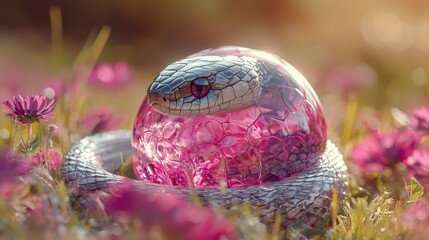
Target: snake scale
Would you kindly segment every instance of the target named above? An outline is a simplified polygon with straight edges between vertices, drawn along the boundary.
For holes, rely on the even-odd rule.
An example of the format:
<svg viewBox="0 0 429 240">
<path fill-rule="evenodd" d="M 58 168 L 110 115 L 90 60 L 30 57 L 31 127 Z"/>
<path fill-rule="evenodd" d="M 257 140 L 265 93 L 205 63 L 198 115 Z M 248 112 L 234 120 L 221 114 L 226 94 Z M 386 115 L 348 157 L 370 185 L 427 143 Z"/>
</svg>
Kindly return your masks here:
<svg viewBox="0 0 429 240">
<path fill-rule="evenodd" d="M 72 196 L 84 205 L 90 195 L 102 192 L 109 193 L 111 184 L 120 182 L 127 177 L 112 174 L 121 166 L 122 160 L 132 156 L 136 179 L 131 180 L 135 188 L 142 191 L 171 192 L 191 201 L 196 194 L 204 205 L 214 204 L 228 209 L 246 203 L 259 214 L 261 222 L 272 226 L 279 211 L 281 219 L 281 226 L 285 228 L 297 222 L 302 222 L 312 227 L 319 227 L 329 216 L 334 191 L 340 203 L 346 198 L 348 190 L 347 170 L 341 154 L 333 143 L 327 139 L 325 119 L 318 98 L 304 77 L 295 69 L 279 57 L 260 51 L 238 47 L 223 47 L 203 51 L 171 64 L 158 75 L 148 90 L 148 96 L 140 109 L 132 131 L 125 130 L 102 133 L 86 137 L 76 143 L 65 157 L 61 173 Z M 226 190 L 218 187 L 227 186 Z"/>
</svg>

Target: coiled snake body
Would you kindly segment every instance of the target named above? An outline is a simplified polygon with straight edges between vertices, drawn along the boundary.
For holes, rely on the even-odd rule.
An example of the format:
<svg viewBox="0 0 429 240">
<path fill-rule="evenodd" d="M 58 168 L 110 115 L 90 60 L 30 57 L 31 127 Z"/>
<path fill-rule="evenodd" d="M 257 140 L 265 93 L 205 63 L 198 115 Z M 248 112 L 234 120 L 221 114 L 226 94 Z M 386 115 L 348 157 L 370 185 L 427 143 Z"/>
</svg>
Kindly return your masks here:
<svg viewBox="0 0 429 240">
<path fill-rule="evenodd" d="M 137 180 L 132 180 L 134 187 L 143 191 L 172 192 L 190 200 L 196 194 L 204 204 L 214 204 L 227 208 L 246 203 L 260 214 L 260 220 L 268 225 L 273 223 L 276 213 L 280 212 L 282 228 L 297 222 L 302 222 L 316 228 L 329 217 L 333 191 L 337 194 L 340 203 L 345 199 L 348 191 L 346 167 L 338 150 L 326 137 L 326 123 L 318 98 L 304 77 L 294 68 L 279 58 L 261 51 L 237 47 L 222 47 L 201 52 L 172 64 L 160 73 L 148 90 L 148 95 L 138 113 L 132 133 L 128 131 L 118 131 L 99 134 L 87 137 L 75 144 L 66 156 L 61 172 L 72 195 L 81 202 L 85 202 L 87 196 L 100 191 L 109 192 L 109 185 L 121 181 L 125 178 L 112 173 L 121 166 L 122 160 L 132 156 Z"/>
</svg>

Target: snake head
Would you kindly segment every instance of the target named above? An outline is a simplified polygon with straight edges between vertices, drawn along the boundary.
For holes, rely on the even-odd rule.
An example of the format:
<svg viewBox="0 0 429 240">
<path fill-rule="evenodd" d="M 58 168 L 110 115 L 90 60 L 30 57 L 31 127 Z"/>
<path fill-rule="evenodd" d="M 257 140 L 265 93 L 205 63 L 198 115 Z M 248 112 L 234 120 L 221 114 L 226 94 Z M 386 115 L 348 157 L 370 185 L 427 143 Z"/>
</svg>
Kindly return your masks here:
<svg viewBox="0 0 429 240">
<path fill-rule="evenodd" d="M 156 78 L 149 88 L 147 95 L 149 104 L 156 110 L 164 114 L 185 117 L 221 113 L 233 111 L 253 105 L 260 92 L 259 87 L 259 79 L 258 70 L 256 66 L 256 59 L 244 56 L 197 56 L 178 61 L 166 67 Z"/>
</svg>

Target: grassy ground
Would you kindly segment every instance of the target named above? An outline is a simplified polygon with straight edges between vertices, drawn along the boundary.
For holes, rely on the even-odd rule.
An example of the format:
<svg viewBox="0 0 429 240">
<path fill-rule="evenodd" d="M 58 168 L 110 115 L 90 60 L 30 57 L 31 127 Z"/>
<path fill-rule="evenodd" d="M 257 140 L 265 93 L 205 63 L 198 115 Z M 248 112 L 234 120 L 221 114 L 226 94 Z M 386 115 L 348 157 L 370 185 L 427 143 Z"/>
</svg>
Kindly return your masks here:
<svg viewBox="0 0 429 240">
<path fill-rule="evenodd" d="M 280 230 L 277 224 L 269 231 L 258 221 L 257 214 L 244 206 L 228 212 L 221 209 L 208 210 L 197 207 L 181 206 L 174 198 L 148 201 L 147 195 L 131 195 L 154 212 L 150 214 L 129 214 L 111 217 L 108 206 L 116 206 L 114 200 L 98 199 L 85 211 L 78 207 L 69 195 L 58 170 L 63 156 L 73 143 L 85 136 L 102 131 L 131 128 L 134 116 L 150 81 L 139 81 L 139 79 L 153 79 L 156 69 L 145 72 L 128 65 L 133 72 L 124 78 L 126 83 L 114 84 L 89 81 L 92 69 L 99 63 L 103 52 L 114 55 L 106 45 L 111 33 L 111 27 L 102 27 L 91 35 L 80 51 L 69 53 L 63 46 L 59 9 L 51 8 L 52 32 L 52 49 L 30 52 L 31 47 L 20 49 L 15 48 L 15 41 L 24 41 L 20 38 L 1 39 L 0 46 L 7 58 L 26 59 L 25 68 L 20 65 L 11 65 L 0 57 L 0 68 L 3 75 L 12 81 L 2 81 L 1 101 L 11 100 L 12 96 L 45 93 L 46 87 L 55 89 L 57 102 L 52 119 L 31 124 L 18 125 L 8 116 L 2 113 L 0 119 L 0 239 L 226 239 L 302 239 L 306 237 L 314 239 L 426 239 L 429 223 L 429 208 L 427 192 L 429 173 L 429 155 L 426 151 L 428 144 L 429 117 L 427 112 L 416 113 L 412 110 L 427 104 L 428 83 L 425 76 L 425 67 L 420 67 L 418 59 L 424 59 L 424 53 L 417 54 L 412 50 L 401 54 L 402 61 L 392 60 L 384 51 L 350 50 L 351 59 L 366 59 L 368 64 L 345 67 L 332 66 L 316 74 L 303 67 L 305 74 L 320 80 L 312 82 L 319 95 L 329 122 L 330 138 L 339 146 L 348 166 L 350 175 L 350 188 L 349 197 L 343 205 L 333 204 L 331 217 L 326 229 L 309 229 L 293 226 L 286 232 Z M 139 212 L 140 206 L 128 209 L 130 213 Z M 6 107 L 1 105 L 0 112 L 6 112 Z M 201 221 L 191 221 L 198 215 Z M 45 57 L 46 52 L 51 52 L 53 56 Z M 36 77 L 44 81 L 32 82 Z M 178 214 L 170 209 L 180 209 Z M 38 64 L 45 61 L 52 64 Z M 164 208 L 156 204 L 163 203 Z"/>
</svg>

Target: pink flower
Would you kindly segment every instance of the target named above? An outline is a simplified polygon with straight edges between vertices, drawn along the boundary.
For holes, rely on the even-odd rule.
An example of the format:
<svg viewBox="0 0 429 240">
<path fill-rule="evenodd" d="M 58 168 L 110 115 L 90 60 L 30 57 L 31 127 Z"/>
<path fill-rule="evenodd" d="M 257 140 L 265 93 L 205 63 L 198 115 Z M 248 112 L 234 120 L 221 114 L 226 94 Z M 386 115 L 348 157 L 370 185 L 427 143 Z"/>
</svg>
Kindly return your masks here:
<svg viewBox="0 0 429 240">
<path fill-rule="evenodd" d="M 28 96 L 24 97 L 24 98 L 20 96 L 16 97 L 14 95 L 12 102 L 8 101 L 5 101 L 4 104 L 6 106 L 8 114 L 16 121 L 22 124 L 30 124 L 41 120 L 45 120 L 49 119 L 53 117 L 52 112 L 56 103 L 55 98 L 50 101 L 47 100 L 46 96 L 32 95 L 34 96 Z"/>
<path fill-rule="evenodd" d="M 429 227 L 429 205 L 424 199 L 420 199 L 404 213 L 402 214 L 401 218 L 401 222 L 405 225 L 411 227 L 416 227 L 420 226 Z"/>
<path fill-rule="evenodd" d="M 41 149 L 40 151 L 33 156 L 33 159 L 34 163 L 39 164 L 48 165 L 48 171 L 52 173 L 59 170 L 62 161 L 62 157 L 61 153 L 54 149 L 49 149 L 48 152 L 47 157 L 45 149 Z"/>
<path fill-rule="evenodd" d="M 45 229 L 48 224 L 52 224 L 55 220 L 54 221 L 55 215 L 54 216 L 55 212 L 56 209 L 52 207 L 52 205 L 49 206 L 46 200 L 47 196 L 43 196 L 33 195 L 31 198 L 31 205 L 27 206 L 26 213 L 26 221 L 29 221 L 37 227 Z"/>
<path fill-rule="evenodd" d="M 89 77 L 89 82 L 112 86 L 113 85 L 121 85 L 129 81 L 131 76 L 130 69 L 129 65 L 124 61 L 120 61 L 113 63 L 101 63 L 95 66 L 92 71 Z"/>
<path fill-rule="evenodd" d="M 3 150 L 1 151 L 0 152 L 0 183 L 10 181 L 8 180 L 13 180 L 15 177 L 20 176 L 26 175 L 30 169 L 28 164 L 25 163 L 25 162 L 21 157 L 15 156 L 8 152 L 4 150 Z"/>
<path fill-rule="evenodd" d="M 391 167 L 400 162 L 405 161 L 410 154 L 416 149 L 420 141 L 420 136 L 417 132 L 410 130 L 404 130 L 402 131 L 395 131 L 387 133 L 383 132 L 377 132 L 372 134 L 361 142 L 355 145 L 351 151 L 349 157 L 352 162 L 357 166 L 358 166 L 362 173 L 383 172 L 387 167 Z"/>
<path fill-rule="evenodd" d="M 14 156 L 10 153 L 4 150 L 0 150 L 0 195 L 5 196 L 11 196 L 17 189 L 17 182 L 18 178 L 16 177 L 27 175 L 30 169 L 30 165 L 26 163 L 23 159 L 17 156 Z"/>
<path fill-rule="evenodd" d="M 82 124 L 82 125 L 89 129 L 91 129 L 92 134 L 100 132 L 112 130 L 117 129 L 120 124 L 122 120 L 114 115 L 114 113 L 108 110 L 100 108 L 90 113 L 78 121 Z"/>
<path fill-rule="evenodd" d="M 231 223 L 219 216 L 214 210 L 206 208 L 199 208 L 188 203 L 183 202 L 178 196 L 167 193 L 160 193 L 145 191 L 133 190 L 132 185 L 129 181 L 125 181 L 117 186 L 117 188 L 111 196 L 102 200 L 105 206 L 106 213 L 133 219 L 138 219 L 142 222 L 143 226 L 148 228 L 155 227 L 159 227 L 164 232 L 172 234 L 179 239 L 189 239 L 194 240 L 205 239 L 209 240 L 214 239 L 221 239 L 226 236 L 231 236 L 233 233 L 233 227 Z"/>
<path fill-rule="evenodd" d="M 410 156 L 409 156 L 405 162 L 404 162 L 409 172 L 411 177 L 414 177 L 419 181 L 426 187 L 424 188 L 429 188 L 429 152 L 425 150 L 416 149 Z"/>
<path fill-rule="evenodd" d="M 410 121 L 409 126 L 413 129 L 417 131 L 425 132 L 429 132 L 429 108 L 425 106 L 422 107 L 413 111 L 410 116 Z"/>
</svg>

